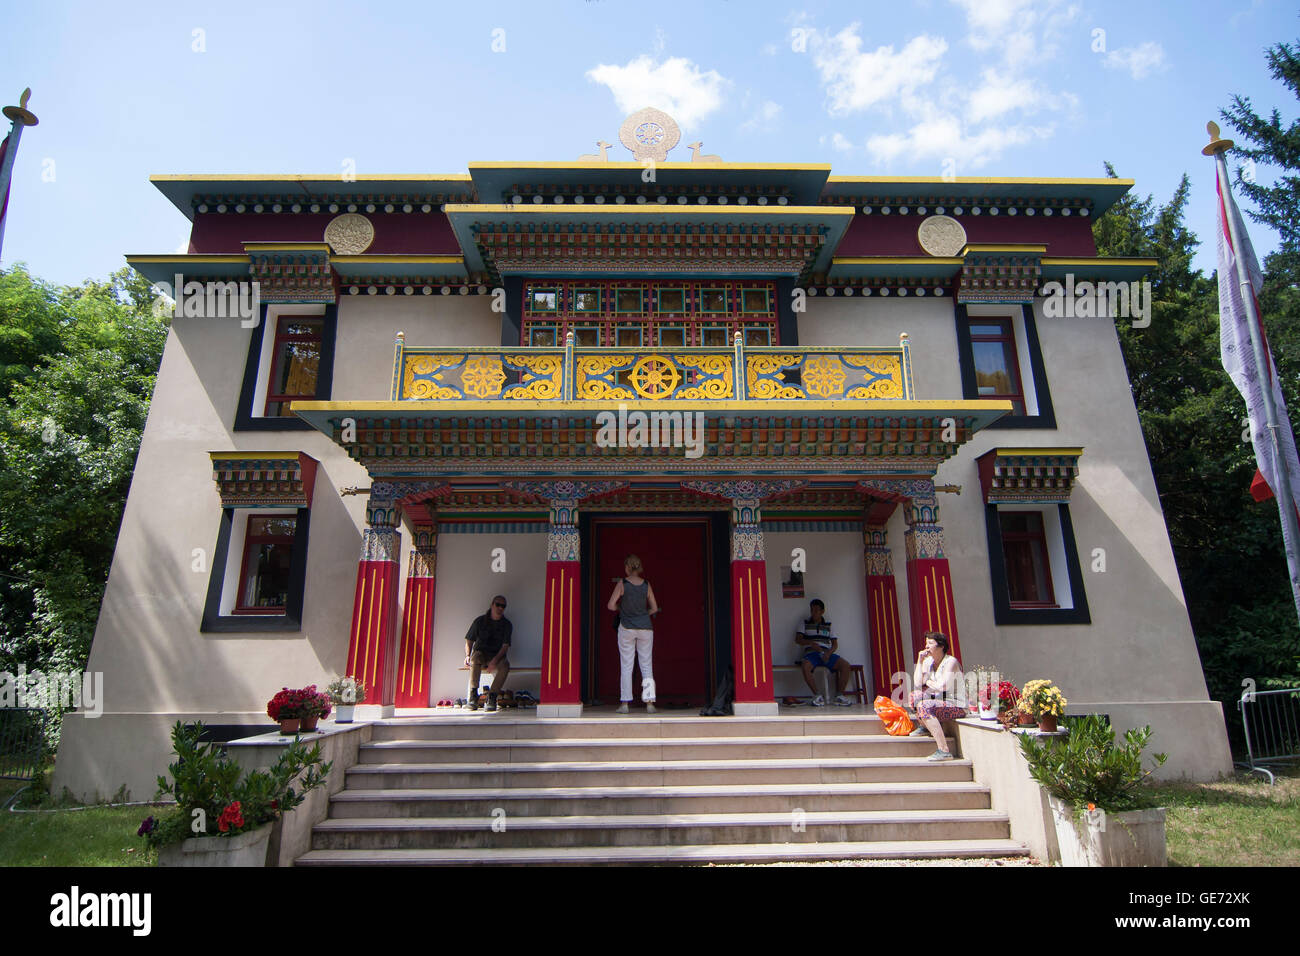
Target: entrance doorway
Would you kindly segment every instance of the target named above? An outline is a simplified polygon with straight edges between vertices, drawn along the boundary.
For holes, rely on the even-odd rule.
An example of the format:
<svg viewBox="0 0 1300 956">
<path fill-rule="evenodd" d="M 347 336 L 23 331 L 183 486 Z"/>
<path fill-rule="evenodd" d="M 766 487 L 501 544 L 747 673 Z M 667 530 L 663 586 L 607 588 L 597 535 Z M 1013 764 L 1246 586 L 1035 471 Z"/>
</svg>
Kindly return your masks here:
<svg viewBox="0 0 1300 956">
<path fill-rule="evenodd" d="M 616 582 L 623 576 L 623 561 L 628 554 L 636 554 L 643 561 L 643 575 L 653 588 L 661 611 L 653 619 L 654 640 L 652 657 L 657 699 L 662 707 L 677 704 L 699 706 L 711 697 L 716 666 L 713 547 L 713 530 L 710 516 L 634 516 L 592 515 L 590 528 L 591 542 L 587 592 L 590 596 L 586 633 L 588 701 L 615 702 L 619 699 L 620 664 L 614 615 L 605 607 Z M 633 695 L 637 702 L 642 697 L 639 664 L 634 664 Z"/>
</svg>

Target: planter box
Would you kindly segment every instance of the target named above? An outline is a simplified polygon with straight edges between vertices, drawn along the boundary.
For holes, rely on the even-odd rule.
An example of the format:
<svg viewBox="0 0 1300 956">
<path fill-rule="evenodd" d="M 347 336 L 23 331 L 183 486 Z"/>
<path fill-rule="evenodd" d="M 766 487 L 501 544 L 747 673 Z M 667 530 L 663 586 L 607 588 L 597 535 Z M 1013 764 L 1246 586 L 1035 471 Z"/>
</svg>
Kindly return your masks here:
<svg viewBox="0 0 1300 956">
<path fill-rule="evenodd" d="M 1165 808 L 1100 814 L 1079 819 L 1072 806 L 1054 797 L 1049 796 L 1060 853 L 1060 861 L 1063 866 L 1098 866 L 1163 867 L 1167 865 L 1167 853 L 1165 827 Z"/>
<path fill-rule="evenodd" d="M 265 867 L 269 840 L 274 824 L 266 824 L 261 827 L 232 837 L 198 837 L 159 848 L 158 867 Z"/>
</svg>

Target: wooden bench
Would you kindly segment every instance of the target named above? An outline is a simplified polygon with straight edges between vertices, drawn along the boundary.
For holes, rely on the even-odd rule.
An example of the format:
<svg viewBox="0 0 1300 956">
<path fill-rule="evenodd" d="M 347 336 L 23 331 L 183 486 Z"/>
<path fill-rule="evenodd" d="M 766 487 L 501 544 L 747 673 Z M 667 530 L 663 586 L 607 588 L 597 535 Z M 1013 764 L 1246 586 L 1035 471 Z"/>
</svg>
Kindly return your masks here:
<svg viewBox="0 0 1300 956">
<path fill-rule="evenodd" d="M 850 665 L 851 674 L 849 684 L 845 690 L 847 695 L 857 697 L 858 701 L 864 705 L 868 704 L 864 669 L 864 665 Z M 814 668 L 814 679 L 818 671 L 824 672 L 824 696 L 828 701 L 832 698 L 831 689 L 831 681 L 832 673 L 829 668 Z M 774 674 L 778 672 L 802 672 L 802 664 L 773 665 Z"/>
</svg>

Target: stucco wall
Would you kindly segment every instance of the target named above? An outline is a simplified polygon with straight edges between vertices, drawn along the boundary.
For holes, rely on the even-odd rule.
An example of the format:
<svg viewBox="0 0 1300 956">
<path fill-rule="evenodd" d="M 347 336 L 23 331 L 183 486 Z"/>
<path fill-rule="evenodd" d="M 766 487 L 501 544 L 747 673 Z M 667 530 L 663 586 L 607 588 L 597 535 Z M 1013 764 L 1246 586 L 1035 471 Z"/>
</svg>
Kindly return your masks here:
<svg viewBox="0 0 1300 956">
<path fill-rule="evenodd" d="M 233 321 L 177 319 L 169 336 L 92 648 L 89 669 L 104 672 L 104 717 L 67 721 L 54 784 L 82 795 L 111 793 L 124 783 L 136 794 L 149 793 L 166 760 L 168 727 L 180 716 L 224 723 L 264 723 L 264 703 L 279 686 L 326 682 L 344 670 L 365 498 L 339 495 L 339 487 L 369 485 L 366 472 L 318 432 L 232 432 L 250 332 Z M 1155 746 L 1172 754 L 1164 775 L 1209 776 L 1231 768 L 1219 706 L 1209 702 L 1113 324 L 1105 320 L 1037 318 L 1058 428 L 1051 430 L 984 431 L 939 469 L 936 482 L 961 485 L 962 494 L 939 496 L 964 658 L 969 663 L 997 663 L 1017 681 L 1050 676 L 1064 688 L 1073 712 L 1097 711 L 1156 726 Z M 221 513 L 208 455 L 209 450 L 302 450 L 320 462 L 311 521 L 304 617 L 300 632 L 202 634 L 199 629 Z M 1070 505 L 1092 618 L 1091 625 L 995 626 L 977 455 L 995 446 L 1084 446 L 1081 471 Z M 506 593 L 515 627 L 515 666 L 539 664 L 545 534 L 482 535 L 447 533 L 440 536 L 434 641 L 433 699 L 463 695 L 463 633 L 493 593 Z M 333 399 L 388 399 L 394 335 L 402 329 L 409 345 L 496 345 L 500 320 L 486 296 L 344 296 L 339 307 Z M 895 344 L 903 330 L 911 337 L 917 398 L 952 399 L 961 396 L 953 304 L 950 298 L 816 298 L 799 320 L 802 345 Z M 868 664 L 861 536 L 852 532 L 809 534 L 772 532 L 767 541 L 774 661 L 793 661 L 792 630 L 807 604 L 780 598 L 780 569 L 794 546 L 809 551 L 808 597 L 823 597 L 850 662 Z M 909 632 L 902 516 L 896 512 L 889 524 L 903 631 Z M 489 552 L 497 539 L 507 540 L 507 572 L 491 573 Z M 781 675 L 777 693 L 799 692 L 797 676 Z M 510 686 L 536 688 L 536 676 L 519 675 Z M 1091 570 L 1097 548 L 1104 549 L 1106 571 Z M 402 584 L 411 543 L 403 533 Z"/>
</svg>

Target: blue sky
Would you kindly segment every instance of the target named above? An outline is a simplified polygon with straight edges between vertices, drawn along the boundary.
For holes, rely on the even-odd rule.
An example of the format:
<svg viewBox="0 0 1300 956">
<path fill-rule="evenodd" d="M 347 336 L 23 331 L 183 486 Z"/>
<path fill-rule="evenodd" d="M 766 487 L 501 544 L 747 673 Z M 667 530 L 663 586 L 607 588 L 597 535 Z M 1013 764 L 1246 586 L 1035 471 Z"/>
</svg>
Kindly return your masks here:
<svg viewBox="0 0 1300 956">
<path fill-rule="evenodd" d="M 1213 182 L 1204 126 L 1236 91 L 1291 121 L 1298 105 L 1266 72 L 1264 48 L 1300 37 L 1300 19 L 1292 2 L 1071 2 L 1067 0 L 926 0 L 917 3 L 621 2 L 616 0 L 480 3 L 73 4 L 46 2 L 7 7 L 0 37 L 0 101 L 14 103 L 26 85 L 42 123 L 24 133 L 6 229 L 3 264 L 25 261 L 36 274 L 61 283 L 102 276 L 123 265 L 123 254 L 175 252 L 189 233 L 187 221 L 147 181 L 151 173 L 337 173 L 352 159 L 359 174 L 464 172 L 470 160 L 570 160 L 616 138 L 622 117 L 643 105 L 659 106 L 678 118 L 684 138 L 732 162 L 829 162 L 840 175 L 1101 176 L 1107 160 L 1142 193 L 1166 200 L 1185 171 L 1194 183 L 1188 224 L 1204 241 L 1197 265 L 1213 269 Z M 1276 246 L 1276 236 L 1256 225 L 1251 235 L 1261 256 Z M 669 159 L 689 158 L 683 145 Z"/>
</svg>

